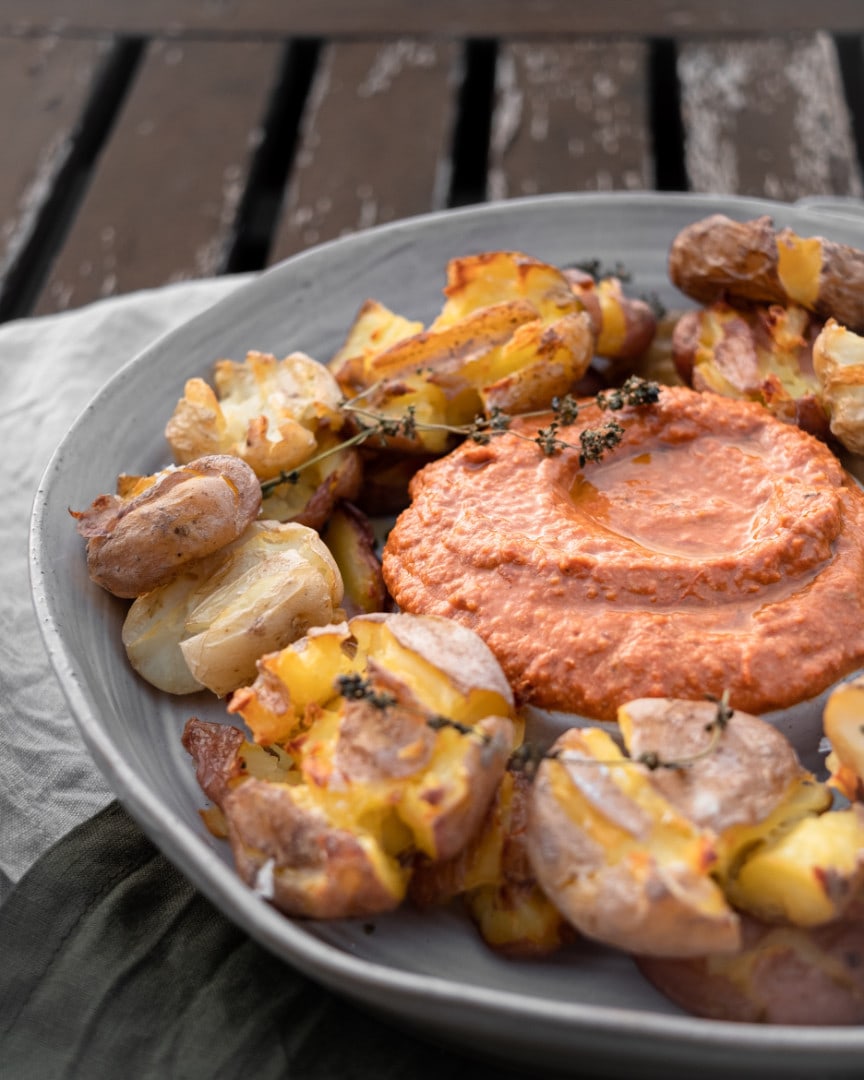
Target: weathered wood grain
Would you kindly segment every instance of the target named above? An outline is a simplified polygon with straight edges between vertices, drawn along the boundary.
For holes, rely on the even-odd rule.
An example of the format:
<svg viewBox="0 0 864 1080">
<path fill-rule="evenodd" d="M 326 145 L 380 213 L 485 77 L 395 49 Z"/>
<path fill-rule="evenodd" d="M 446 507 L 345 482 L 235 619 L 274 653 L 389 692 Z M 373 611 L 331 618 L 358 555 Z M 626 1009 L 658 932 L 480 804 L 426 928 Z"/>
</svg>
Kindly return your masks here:
<svg viewBox="0 0 864 1080">
<path fill-rule="evenodd" d="M 563 0 L 440 0 L 422 3 L 418 0 L 187 0 L 148 0 L 147 4 L 102 0 L 73 4 L 65 0 L 4 0 L 0 14 L 0 32 L 31 32 L 41 30 L 105 29 L 134 34 L 165 33 L 275 35 L 428 35 L 520 36 L 548 34 L 708 34 L 718 32 L 764 32 L 778 27 L 787 32 L 820 29 L 857 33 L 864 27 L 861 0 L 725 0 L 721 3 L 708 3 L 703 0 L 613 0 L 592 4 Z"/>
<path fill-rule="evenodd" d="M 450 152 L 459 82 L 459 51 L 455 45 L 404 39 L 397 42 L 337 43 L 324 48 L 310 95 L 292 176 L 270 256 L 271 263 L 309 246 L 358 229 L 442 207 L 446 200 Z"/>
<path fill-rule="evenodd" d="M 861 195 L 861 174 L 834 43 L 828 35 L 819 34 L 805 37 L 682 43 L 678 60 L 686 165 L 690 186 L 693 191 L 743 194 L 790 200 L 811 194 Z"/>
<path fill-rule="evenodd" d="M 42 313 L 79 305 L 109 295 L 186 278 L 210 275 L 222 270 L 234 232 L 236 216 L 282 52 L 277 44 L 206 42 L 175 42 L 159 40 L 150 43 L 137 77 L 96 168 L 89 187 L 35 308 Z"/>
<path fill-rule="evenodd" d="M 80 126 L 80 121 L 94 81 L 110 48 L 110 41 L 75 42 L 52 37 L 35 40 L 0 39 L 0 144 L 3 148 L 0 176 L 0 302 L 7 295 L 17 269 L 33 243 L 47 207 L 67 172 Z"/>
<path fill-rule="evenodd" d="M 633 41 L 607 42 L 574 42 L 557 44 L 515 43 L 502 48 L 496 68 L 496 99 L 492 121 L 488 185 L 488 196 L 495 198 L 579 190 L 645 189 L 653 186 L 648 100 L 647 45 Z"/>
</svg>

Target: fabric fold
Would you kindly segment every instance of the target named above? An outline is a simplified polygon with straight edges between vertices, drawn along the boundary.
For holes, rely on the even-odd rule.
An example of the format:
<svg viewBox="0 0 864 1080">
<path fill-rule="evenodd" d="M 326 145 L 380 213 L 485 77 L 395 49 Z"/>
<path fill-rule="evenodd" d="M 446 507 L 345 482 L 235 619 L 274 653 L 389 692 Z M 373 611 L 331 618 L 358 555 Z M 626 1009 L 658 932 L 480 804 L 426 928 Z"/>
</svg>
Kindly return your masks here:
<svg viewBox="0 0 864 1080">
<path fill-rule="evenodd" d="M 301 1080 L 469 1080 L 490 1080 L 521 1075 L 421 1040 L 364 1011 L 314 983 L 257 944 L 219 913 L 154 846 L 116 801 L 55 844 L 22 878 L 0 911 L 0 1072 L 17 1080 L 50 1080 L 123 1076 L 125 1080 L 230 1080 L 241 1077 Z"/>
</svg>

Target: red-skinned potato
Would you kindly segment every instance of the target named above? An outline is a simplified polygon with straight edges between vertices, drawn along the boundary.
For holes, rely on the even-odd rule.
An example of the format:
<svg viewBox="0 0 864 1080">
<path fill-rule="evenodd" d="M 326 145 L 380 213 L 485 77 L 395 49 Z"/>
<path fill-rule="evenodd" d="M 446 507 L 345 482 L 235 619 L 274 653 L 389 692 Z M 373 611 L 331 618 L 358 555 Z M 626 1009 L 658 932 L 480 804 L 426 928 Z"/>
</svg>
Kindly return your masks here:
<svg viewBox="0 0 864 1080">
<path fill-rule="evenodd" d="M 486 944 L 501 954 L 517 957 L 532 957 L 548 955 L 574 940 L 576 935 L 573 929 L 540 889 L 528 855 L 526 831 L 531 785 L 526 773 L 508 771 L 502 779 L 484 820 L 471 841 L 455 858 L 445 861 L 420 863 L 415 871 L 410 884 L 410 898 L 421 908 L 445 904 L 459 896 Z"/>
<path fill-rule="evenodd" d="M 770 724 L 719 703 L 647 698 L 624 703 L 617 715 L 629 759 L 606 732 L 590 728 L 565 733 L 539 768 L 532 799 L 529 837 L 532 862 L 543 890 L 580 932 L 611 945 L 644 955 L 698 956 L 708 952 L 731 953 L 739 948 L 739 918 L 728 895 L 734 891 L 736 906 L 768 907 L 765 891 L 746 879 L 747 860 L 771 852 L 791 893 L 801 894 L 793 910 L 839 918 L 844 906 L 819 906 L 831 889 L 819 888 L 819 876 L 808 863 L 802 868 L 776 846 L 830 807 L 831 793 L 800 765 L 790 745 Z M 823 865 L 850 874 L 849 890 L 858 871 L 847 858 L 854 830 L 841 828 L 832 833 L 838 852 L 825 852 Z"/>
<path fill-rule="evenodd" d="M 822 385 L 814 370 L 813 343 L 821 325 L 801 306 L 758 305 L 735 307 L 719 300 L 710 307 L 681 315 L 671 338 L 674 364 L 682 380 L 695 389 L 760 402 L 781 420 L 794 423 L 818 437 L 827 439 L 829 418 Z"/>
<path fill-rule="evenodd" d="M 377 553 L 375 536 L 370 520 L 351 503 L 341 501 L 329 518 L 323 538 L 339 569 L 345 590 L 342 602 L 346 615 L 350 618 L 357 614 L 388 610 L 391 604 L 382 576 L 380 559 Z"/>
<path fill-rule="evenodd" d="M 337 829 L 312 800 L 305 800 L 290 757 L 248 742 L 237 728 L 191 719 L 184 730 L 183 744 L 195 761 L 198 783 L 220 809 L 240 877 L 287 914 L 325 918 L 377 913 L 391 909 L 403 888 L 402 875 L 376 848 L 346 829 Z"/>
<path fill-rule="evenodd" d="M 653 785 L 693 822 L 715 831 L 718 861 L 712 873 L 734 909 L 747 912 L 761 920 L 807 927 L 821 925 L 844 917 L 860 895 L 864 881 L 864 807 L 832 810 L 831 790 L 801 767 L 791 746 L 775 727 L 742 712 L 734 712 L 715 746 L 685 769 L 660 769 L 653 776 Z M 618 714 L 630 755 L 657 753 L 666 760 L 694 757 L 705 747 L 704 729 L 717 716 L 715 705 L 646 699 L 628 703 Z"/>
<path fill-rule="evenodd" d="M 257 659 L 302 637 L 310 627 L 324 625 L 341 616 L 342 580 L 331 554 L 315 531 L 299 524 L 255 521 L 237 541 L 206 559 L 198 561 L 168 584 L 135 599 L 124 621 L 122 639 L 133 667 L 147 680 L 165 692 L 183 694 L 206 688 L 221 697 L 255 678 Z"/>
<path fill-rule="evenodd" d="M 73 513 L 79 533 L 87 540 L 87 563 L 91 579 L 114 595 L 126 598 L 137 597 L 174 579 L 184 567 L 234 542 L 257 516 L 261 505 L 261 488 L 252 469 L 234 456 L 214 455 L 191 461 L 183 467 L 167 469 L 151 477 L 121 478 L 122 495 L 100 495 L 87 510 Z"/>
<path fill-rule="evenodd" d="M 742 919 L 742 948 L 734 955 L 710 955 L 692 958 L 636 957 L 637 965 L 644 976 L 664 995 L 691 1014 L 717 1020 L 796 1025 L 856 1025 L 864 1023 L 864 921 L 841 921 L 810 930 L 794 927 L 768 925 L 746 917 Z"/>
<path fill-rule="evenodd" d="M 595 352 L 600 356 L 614 360 L 632 360 L 642 356 L 650 346 L 657 330 L 657 320 L 650 306 L 643 300 L 625 296 L 620 278 L 612 276 L 602 277 L 597 281 L 590 273 L 569 267 L 564 273 L 575 295 L 589 316 L 595 340 Z"/>
<path fill-rule="evenodd" d="M 689 225 L 674 238 L 669 257 L 669 274 L 673 283 L 685 294 L 702 303 L 711 303 L 720 299 L 741 300 L 767 304 L 798 304 L 823 319 L 833 317 L 853 331 L 864 330 L 864 251 L 819 237 L 801 237 L 788 228 L 776 231 L 770 217 L 764 216 L 748 222 L 738 222 L 718 214 Z"/>
<path fill-rule="evenodd" d="M 823 715 L 823 730 L 832 748 L 826 763 L 831 775 L 830 784 L 851 800 L 864 801 L 864 677 L 858 676 L 835 687 L 829 694 Z"/>
<path fill-rule="evenodd" d="M 493 251 L 450 260 L 447 270 L 446 300 L 437 318 L 425 330 L 372 301 L 363 305 L 343 347 L 330 363 L 353 409 L 393 420 L 394 426 L 409 413 L 417 425 L 409 431 L 390 432 L 380 440 L 391 452 L 427 455 L 445 452 L 453 442 L 449 428 L 471 424 L 477 416 L 497 410 L 515 413 L 547 407 L 552 398 L 568 393 L 585 373 L 592 358 L 595 341 L 590 319 L 560 269 L 518 251 Z"/>
<path fill-rule="evenodd" d="M 551 750 L 557 757 L 543 761 L 535 777 L 528 833 L 531 860 L 541 888 L 572 925 L 584 935 L 620 949 L 656 955 L 702 955 L 709 949 L 733 952 L 739 945 L 738 920 L 709 874 L 717 859 L 713 832 L 697 827 L 654 790 L 646 767 L 625 762 L 616 744 L 604 731 L 571 729 L 558 739 Z"/>
<path fill-rule="evenodd" d="M 441 617 L 374 613 L 354 617 L 348 622 L 314 630 L 294 645 L 261 659 L 256 683 L 234 695 L 229 708 L 242 716 L 258 743 L 287 742 L 306 727 L 306 714 L 337 696 L 334 687 L 341 676 L 363 675 L 368 657 L 373 657 L 379 670 L 389 670 L 408 681 L 424 706 L 458 722 L 470 722 L 487 715 L 513 715 L 513 693 L 496 659 L 480 637 L 469 630 Z"/>
<path fill-rule="evenodd" d="M 348 623 L 319 628 L 297 643 L 260 660 L 257 682 L 234 693 L 229 711 L 243 716 L 254 735 L 259 753 L 287 754 L 292 764 L 282 779 L 241 776 L 229 752 L 214 765 L 218 737 L 187 732 L 187 745 L 212 793 L 227 792 L 220 803 L 238 870 L 246 882 L 265 892 L 288 914 L 325 918 L 374 913 L 396 907 L 403 900 L 416 861 L 454 858 L 477 832 L 500 781 L 514 742 L 512 694 L 496 661 L 479 636 L 439 619 L 394 614 L 357 616 Z M 221 787 L 211 777 L 220 770 L 229 777 Z"/>
</svg>

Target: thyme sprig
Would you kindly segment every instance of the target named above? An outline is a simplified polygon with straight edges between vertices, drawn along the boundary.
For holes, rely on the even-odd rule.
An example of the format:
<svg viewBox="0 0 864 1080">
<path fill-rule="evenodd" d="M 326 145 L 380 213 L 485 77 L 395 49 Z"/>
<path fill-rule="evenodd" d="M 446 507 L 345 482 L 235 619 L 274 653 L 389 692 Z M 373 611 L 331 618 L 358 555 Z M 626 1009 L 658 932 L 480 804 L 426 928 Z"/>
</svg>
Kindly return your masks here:
<svg viewBox="0 0 864 1080">
<path fill-rule="evenodd" d="M 632 280 L 632 273 L 622 262 L 617 261 L 611 268 L 607 266 L 598 258 L 591 258 L 568 264 L 568 268 L 578 270 L 589 275 L 596 282 L 613 277 L 625 283 Z"/>
<path fill-rule="evenodd" d="M 729 693 L 726 689 L 720 698 L 710 694 L 705 697 L 717 704 L 714 718 L 704 726 L 704 731 L 710 737 L 705 747 L 694 754 L 685 757 L 665 759 L 657 751 L 647 750 L 634 757 L 626 756 L 610 759 L 589 757 L 563 749 L 544 751 L 530 743 L 523 743 L 512 751 L 507 763 L 508 771 L 520 772 L 532 779 L 543 761 L 559 761 L 567 764 L 612 767 L 640 765 L 653 772 L 662 769 L 678 771 L 689 768 L 715 751 L 734 713 L 729 703 Z M 377 691 L 369 680 L 358 674 L 338 676 L 335 684 L 338 693 L 350 700 L 366 700 L 376 708 L 384 710 L 398 703 L 395 696 L 385 691 Z M 434 731 L 448 729 L 457 731 L 461 735 L 475 737 L 486 745 L 492 737 L 473 726 L 439 714 L 429 715 L 415 707 L 416 714 L 423 717 L 427 726 Z M 411 705 L 402 707 L 412 711 Z"/>
<path fill-rule="evenodd" d="M 347 700 L 360 701 L 364 700 L 369 702 L 372 706 L 383 711 L 396 703 L 397 699 L 394 695 L 386 691 L 377 691 L 369 681 L 359 674 L 353 673 L 338 676 L 335 684 L 337 692 Z"/>
<path fill-rule="evenodd" d="M 370 680 L 357 673 L 337 676 L 335 687 L 338 693 L 348 700 L 359 701 L 367 701 L 374 707 L 383 711 L 399 703 L 397 697 L 389 692 L 376 690 Z M 427 726 L 434 731 L 452 729 L 463 735 L 477 737 L 480 742 L 487 744 L 491 741 L 491 736 L 487 733 L 479 731 L 472 726 L 439 714 L 429 715 L 419 708 L 403 704 L 401 708 L 424 718 Z"/>
<path fill-rule="evenodd" d="M 523 772 L 533 778 L 542 761 L 551 760 L 580 765 L 600 765 L 611 767 L 642 765 L 650 771 L 662 769 L 679 770 L 688 768 L 707 757 L 714 752 L 734 712 L 729 703 L 729 693 L 726 689 L 720 698 L 706 694 L 707 699 L 717 703 L 714 718 L 703 728 L 710 737 L 705 747 L 693 755 L 665 760 L 657 751 L 645 751 L 635 757 L 625 757 L 610 759 L 599 759 L 573 753 L 565 749 L 543 751 L 524 743 L 514 751 L 508 763 L 508 768 L 514 772 Z"/>
<path fill-rule="evenodd" d="M 530 435 L 512 428 L 514 417 L 496 407 L 487 415 L 478 415 L 469 424 L 453 425 L 417 420 L 415 405 L 409 405 L 402 416 L 387 416 L 361 403 L 377 386 L 371 386 L 352 399 L 341 402 L 341 410 L 352 418 L 358 429 L 343 441 L 314 455 L 292 470 L 284 471 L 261 483 L 262 493 L 265 497 L 282 484 L 297 484 L 302 471 L 319 463 L 333 454 L 376 438 L 384 442 L 389 438 L 401 437 L 415 442 L 422 432 L 445 432 L 485 446 L 495 437 L 508 432 L 521 439 L 535 443 L 547 457 L 565 450 L 578 450 L 580 467 L 599 460 L 622 441 L 624 429 L 616 420 L 610 420 L 598 427 L 586 428 L 580 433 L 578 446 L 559 437 L 559 429 L 573 424 L 589 402 L 581 403 L 571 395 L 553 398 L 548 409 L 520 414 L 520 419 L 544 416 L 551 410 L 553 418 L 549 425 Z M 626 406 L 639 407 L 650 405 L 659 400 L 660 385 L 632 374 L 619 389 L 598 392 L 592 403 L 602 411 L 619 411 Z"/>
</svg>

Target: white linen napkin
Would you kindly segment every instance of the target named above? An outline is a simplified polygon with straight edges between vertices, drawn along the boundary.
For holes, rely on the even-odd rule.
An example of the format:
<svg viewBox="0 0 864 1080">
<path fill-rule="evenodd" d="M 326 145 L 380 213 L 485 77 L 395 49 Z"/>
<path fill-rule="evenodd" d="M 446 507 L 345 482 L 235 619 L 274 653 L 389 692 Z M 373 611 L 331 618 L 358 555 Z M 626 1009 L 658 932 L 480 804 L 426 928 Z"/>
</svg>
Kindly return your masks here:
<svg viewBox="0 0 864 1080">
<path fill-rule="evenodd" d="M 64 314 L 15 321 L 0 326 L 0 371 L 2 375 L 2 408 L 0 412 L 0 452 L 6 481 L 0 521 L 0 818 L 0 903 L 27 868 L 62 835 L 106 805 L 113 795 L 86 750 L 47 659 L 32 606 L 29 587 L 28 540 L 31 507 L 40 477 L 67 429 L 98 389 L 125 363 L 159 336 L 215 303 L 250 278 L 247 274 L 170 285 L 113 298 Z"/>
</svg>

